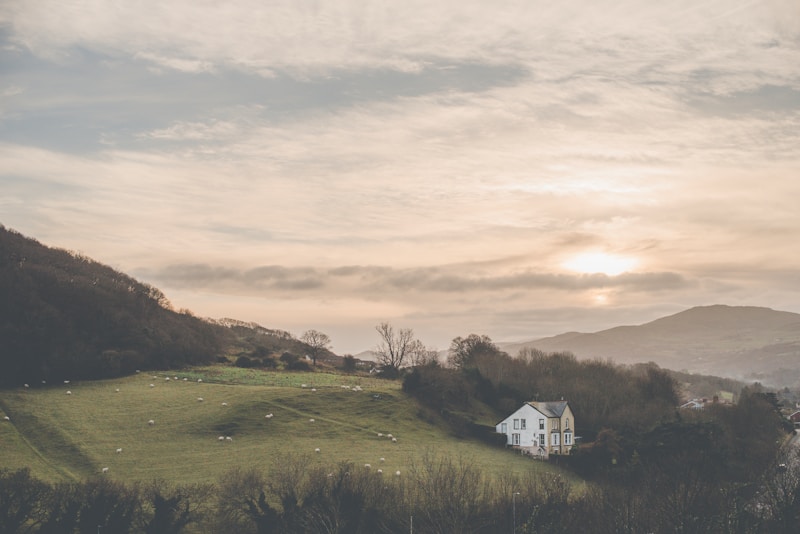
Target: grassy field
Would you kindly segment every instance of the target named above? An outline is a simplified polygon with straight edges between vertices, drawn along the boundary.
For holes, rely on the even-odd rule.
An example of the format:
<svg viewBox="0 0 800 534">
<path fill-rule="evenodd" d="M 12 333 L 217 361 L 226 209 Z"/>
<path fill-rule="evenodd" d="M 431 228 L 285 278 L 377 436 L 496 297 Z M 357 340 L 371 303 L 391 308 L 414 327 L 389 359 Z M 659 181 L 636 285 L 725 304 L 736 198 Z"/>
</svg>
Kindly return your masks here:
<svg viewBox="0 0 800 534">
<path fill-rule="evenodd" d="M 0 418 L 7 415 L 11 421 L 0 420 L 0 468 L 30 467 L 33 475 L 47 481 L 78 480 L 98 475 L 108 466 L 107 476 L 124 481 L 147 481 L 157 478 L 183 483 L 213 481 L 235 465 L 268 468 L 276 457 L 291 453 L 308 455 L 308 461 L 332 466 L 341 461 L 368 463 L 387 472 L 404 471 L 427 450 L 469 459 L 492 475 L 556 469 L 548 464 L 524 458 L 510 451 L 473 441 L 454 438 L 429 418 L 420 418 L 420 406 L 400 390 L 400 383 L 370 378 L 321 373 L 276 373 L 225 367 L 206 367 L 170 374 L 138 374 L 127 378 L 0 391 Z M 385 436 L 392 433 L 396 442 Z M 218 440 L 229 435 L 233 440 Z"/>
</svg>

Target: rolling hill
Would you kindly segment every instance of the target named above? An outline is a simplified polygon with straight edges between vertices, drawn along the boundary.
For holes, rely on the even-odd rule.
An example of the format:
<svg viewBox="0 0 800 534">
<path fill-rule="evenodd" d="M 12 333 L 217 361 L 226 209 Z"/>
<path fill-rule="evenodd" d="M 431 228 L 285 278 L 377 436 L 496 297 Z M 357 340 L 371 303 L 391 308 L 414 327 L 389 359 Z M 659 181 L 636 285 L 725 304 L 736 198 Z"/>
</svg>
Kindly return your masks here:
<svg viewBox="0 0 800 534">
<path fill-rule="evenodd" d="M 511 355 L 524 348 L 533 348 L 547 352 L 571 352 L 580 358 L 610 359 L 617 363 L 628 364 L 652 361 L 665 368 L 747 380 L 757 380 L 777 386 L 791 386 L 800 382 L 800 314 L 757 307 L 713 305 L 693 308 L 637 326 L 620 326 L 592 333 L 571 332 L 521 343 L 499 343 L 500 347 Z"/>
</svg>

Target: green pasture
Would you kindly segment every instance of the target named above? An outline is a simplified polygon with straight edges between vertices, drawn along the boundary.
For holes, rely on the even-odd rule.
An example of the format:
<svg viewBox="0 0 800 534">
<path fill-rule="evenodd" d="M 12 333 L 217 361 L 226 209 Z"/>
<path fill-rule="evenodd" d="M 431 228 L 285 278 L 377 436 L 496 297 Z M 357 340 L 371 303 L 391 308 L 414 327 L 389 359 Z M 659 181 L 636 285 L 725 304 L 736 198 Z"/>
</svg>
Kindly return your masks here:
<svg viewBox="0 0 800 534">
<path fill-rule="evenodd" d="M 108 467 L 107 476 L 124 481 L 147 481 L 159 478 L 179 483 L 213 481 L 234 466 L 269 468 L 274 460 L 290 453 L 308 456 L 306 461 L 330 467 L 345 460 L 382 469 L 386 473 L 403 472 L 427 451 L 467 458 L 491 475 L 556 469 L 549 465 L 476 441 L 454 438 L 430 417 L 420 417 L 423 412 L 415 400 L 404 395 L 398 382 L 337 374 L 271 372 L 225 367 L 209 367 L 165 374 L 141 373 L 121 379 L 42 386 L 0 391 L 0 468 L 29 467 L 34 476 L 48 481 L 77 480 L 100 475 L 103 467 Z M 386 434 L 391 434 L 398 440 L 394 443 Z"/>
</svg>

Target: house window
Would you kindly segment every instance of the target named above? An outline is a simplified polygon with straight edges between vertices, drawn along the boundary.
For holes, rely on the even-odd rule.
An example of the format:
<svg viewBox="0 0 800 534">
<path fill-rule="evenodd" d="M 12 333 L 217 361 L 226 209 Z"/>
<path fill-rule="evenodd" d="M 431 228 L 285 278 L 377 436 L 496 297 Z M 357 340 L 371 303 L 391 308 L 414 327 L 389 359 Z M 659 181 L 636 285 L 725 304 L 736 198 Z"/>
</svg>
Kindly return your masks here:
<svg viewBox="0 0 800 534">
<path fill-rule="evenodd" d="M 524 418 L 520 420 L 520 429 L 525 430 L 526 428 L 526 418 L 525 420 Z"/>
<path fill-rule="evenodd" d="M 570 432 L 566 432 L 564 436 L 564 444 L 567 445 L 571 445 L 572 443 L 572 435 Z"/>
<path fill-rule="evenodd" d="M 501 423 L 501 433 L 506 434 L 507 434 L 507 423 Z"/>
<path fill-rule="evenodd" d="M 559 434 L 555 433 L 553 434 L 552 435 L 552 443 L 554 446 L 558 446 L 560 443 Z"/>
<path fill-rule="evenodd" d="M 540 434 L 539 437 L 539 446 L 544 447 L 546 446 L 545 435 L 546 434 Z"/>
<path fill-rule="evenodd" d="M 517 446 L 520 445 L 520 435 L 519 433 L 515 433 L 513 434 L 512 435 L 512 444 Z"/>
<path fill-rule="evenodd" d="M 560 430 L 560 420 L 555 418 L 552 420 L 551 430 L 556 430 L 554 431 Z"/>
<path fill-rule="evenodd" d="M 513 427 L 515 430 L 519 430 L 520 426 L 519 425 L 519 419 L 514 419 L 513 422 Z"/>
<path fill-rule="evenodd" d="M 539 429 L 541 430 L 545 430 L 545 419 L 539 419 Z"/>
<path fill-rule="evenodd" d="M 566 418 L 565 423 L 565 428 L 568 429 L 570 428 L 569 418 Z"/>
</svg>

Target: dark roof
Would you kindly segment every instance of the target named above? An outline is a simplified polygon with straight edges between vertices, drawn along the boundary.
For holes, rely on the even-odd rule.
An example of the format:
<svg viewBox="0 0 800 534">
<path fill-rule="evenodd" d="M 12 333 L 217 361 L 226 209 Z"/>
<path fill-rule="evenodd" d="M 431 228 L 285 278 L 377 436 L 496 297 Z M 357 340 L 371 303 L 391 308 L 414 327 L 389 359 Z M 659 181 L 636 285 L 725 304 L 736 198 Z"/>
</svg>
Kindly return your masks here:
<svg viewBox="0 0 800 534">
<path fill-rule="evenodd" d="M 539 402 L 533 401 L 528 403 L 535 408 L 548 417 L 559 418 L 562 416 L 568 404 L 568 401 L 561 401 Z"/>
</svg>

